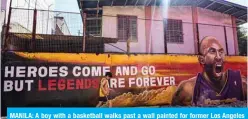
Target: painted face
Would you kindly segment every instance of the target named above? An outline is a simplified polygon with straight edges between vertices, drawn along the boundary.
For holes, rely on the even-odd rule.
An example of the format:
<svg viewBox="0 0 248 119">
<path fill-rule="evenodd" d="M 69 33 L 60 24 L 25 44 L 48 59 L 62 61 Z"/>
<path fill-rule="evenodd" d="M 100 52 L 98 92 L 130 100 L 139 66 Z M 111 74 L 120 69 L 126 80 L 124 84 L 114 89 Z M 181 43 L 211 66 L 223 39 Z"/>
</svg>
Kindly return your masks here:
<svg viewBox="0 0 248 119">
<path fill-rule="evenodd" d="M 203 58 L 204 69 L 210 78 L 218 79 L 222 76 L 223 72 L 223 68 L 225 55 L 224 50 L 220 44 L 216 39 L 210 39 L 212 40 L 203 41 L 202 46 L 203 46 L 202 50 Z"/>
</svg>

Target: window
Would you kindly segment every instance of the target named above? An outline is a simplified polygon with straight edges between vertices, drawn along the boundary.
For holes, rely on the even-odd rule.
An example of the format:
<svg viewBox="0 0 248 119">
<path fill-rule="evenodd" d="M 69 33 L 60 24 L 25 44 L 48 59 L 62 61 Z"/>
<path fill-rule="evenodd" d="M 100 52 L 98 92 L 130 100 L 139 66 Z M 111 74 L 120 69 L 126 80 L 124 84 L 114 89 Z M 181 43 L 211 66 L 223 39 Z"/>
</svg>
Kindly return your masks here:
<svg viewBox="0 0 248 119">
<path fill-rule="evenodd" d="M 86 36 L 101 36 L 102 21 L 102 17 L 100 15 L 92 14 L 87 14 L 86 21 Z M 104 51 L 104 43 L 101 39 L 101 41 L 92 41 L 93 38 L 91 39 L 86 40 L 86 45 L 85 52 L 90 53 L 103 53 Z"/>
<path fill-rule="evenodd" d="M 86 35 L 101 36 L 101 27 L 102 23 L 100 22 L 102 22 L 101 17 L 91 16 L 87 16 L 86 27 L 87 25 L 86 30 Z"/>
<path fill-rule="evenodd" d="M 164 28 L 165 36 L 167 43 L 183 43 L 183 33 L 182 24 L 182 20 L 169 19 L 165 19 L 167 20 L 164 20 Z"/>
<path fill-rule="evenodd" d="M 128 39 L 129 37 L 130 39 L 130 41 L 136 41 L 137 39 L 137 17 L 135 16 L 118 16 L 118 37 L 119 41 L 127 41 Z"/>
</svg>

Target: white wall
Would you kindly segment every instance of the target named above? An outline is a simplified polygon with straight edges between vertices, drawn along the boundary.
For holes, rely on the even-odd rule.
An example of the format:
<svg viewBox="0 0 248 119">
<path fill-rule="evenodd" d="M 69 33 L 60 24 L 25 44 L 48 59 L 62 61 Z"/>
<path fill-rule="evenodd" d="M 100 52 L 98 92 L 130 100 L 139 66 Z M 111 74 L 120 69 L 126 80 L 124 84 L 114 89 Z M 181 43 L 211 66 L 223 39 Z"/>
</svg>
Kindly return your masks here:
<svg viewBox="0 0 248 119">
<path fill-rule="evenodd" d="M 195 54 L 194 37 L 193 31 L 192 16 L 192 10 L 190 6 L 177 6 L 173 7 L 166 8 L 160 7 L 152 7 L 150 12 L 155 14 L 151 16 L 155 21 L 152 22 L 151 30 L 152 46 L 150 52 L 153 53 L 164 53 L 164 31 L 163 27 L 164 27 L 163 21 L 165 18 L 182 20 L 183 24 L 183 43 L 167 43 L 167 49 L 168 53 L 180 53 Z M 224 29 L 223 25 L 226 25 L 226 30 L 228 45 L 229 54 L 234 54 L 234 48 L 233 31 L 231 27 L 232 25 L 231 17 L 227 15 L 205 9 L 197 8 L 198 12 L 199 36 L 200 40 L 205 36 L 215 36 L 220 42 L 226 51 L 225 42 Z M 130 6 L 126 7 L 118 6 L 113 7 L 103 7 L 103 15 L 117 16 L 117 14 L 124 15 L 133 15 L 138 16 L 138 18 L 144 19 L 146 14 L 144 7 L 132 7 Z M 138 20 L 138 42 L 131 42 L 131 52 L 146 52 L 146 49 L 145 20 Z M 111 17 L 103 16 L 102 36 L 107 37 L 117 38 L 117 17 Z M 105 45 L 105 52 L 114 52 L 121 51 L 109 45 Z M 126 42 L 119 42 L 113 45 L 126 50 Z M 202 24 L 206 24 L 221 25 L 217 26 L 204 25 Z"/>
<path fill-rule="evenodd" d="M 144 7 L 116 7 L 118 6 L 112 7 L 104 6 L 103 8 L 102 27 L 102 36 L 105 37 L 117 38 L 118 37 L 117 30 L 117 15 L 131 15 L 136 16 L 143 19 L 145 18 L 145 11 Z M 137 27 L 138 31 L 137 33 L 138 37 L 138 41 L 136 42 L 131 42 L 130 45 L 130 52 L 132 52 L 145 53 L 146 49 L 145 50 L 146 46 L 145 29 L 145 20 L 142 20 L 138 19 L 137 22 Z M 124 52 L 120 50 L 112 46 L 108 45 L 105 44 L 105 52 Z M 114 45 L 126 51 L 127 49 L 126 42 L 120 42 L 113 44 Z M 108 16 L 103 16 L 105 15 L 110 15 Z M 110 16 L 114 16 L 115 17 L 110 17 Z"/>
<path fill-rule="evenodd" d="M 57 25 L 63 34 L 64 35 L 71 35 L 66 22 L 65 21 L 64 17 L 58 17 L 60 18 L 55 18 L 55 22 L 54 20 L 55 23 L 53 24 L 57 24 Z M 55 26 L 55 28 L 56 28 L 56 27 Z"/>
<path fill-rule="evenodd" d="M 182 20 L 183 24 L 183 38 L 184 42 L 182 43 L 167 43 L 167 52 L 170 53 L 184 53 L 193 54 L 195 53 L 194 48 L 194 40 L 193 31 L 192 18 L 192 14 L 191 7 L 186 7 L 180 6 L 182 7 L 169 7 L 168 9 L 161 7 L 157 7 L 156 6 L 154 14 L 155 13 L 154 19 L 158 20 L 162 20 L 158 22 L 154 22 L 154 25 L 152 29 L 152 42 L 153 40 L 152 47 L 154 53 L 164 53 L 164 32 L 163 27 L 164 27 L 163 23 L 163 19 L 167 18 L 168 19 L 175 19 Z M 153 14 L 154 7 L 152 8 L 152 12 Z"/>
<path fill-rule="evenodd" d="M 191 22 L 192 20 L 192 15 L 191 8 L 189 7 L 172 7 L 168 9 L 168 15 L 165 15 L 165 13 L 164 8 L 160 7 L 151 7 L 152 11 L 150 12 L 155 14 L 152 18 L 156 21 L 153 21 L 151 28 L 152 46 L 151 52 L 154 53 L 164 53 L 164 37 L 163 20 L 164 18 L 177 19 L 182 19 L 184 23 L 185 22 Z M 137 17 L 143 19 L 145 18 L 145 11 L 144 7 L 132 7 L 130 6 L 126 7 L 122 7 L 116 6 L 114 7 L 103 7 L 103 19 L 102 36 L 107 37 L 117 38 L 117 19 L 116 17 L 112 17 L 104 16 L 105 15 L 116 16 L 117 14 L 124 15 L 132 15 L 139 16 Z M 170 43 L 167 44 L 169 54 L 170 53 L 190 53 L 194 54 L 194 47 L 193 28 L 192 24 L 189 24 L 185 23 L 184 25 L 183 23 L 184 39 L 184 44 Z M 145 27 L 145 20 L 141 20 L 139 18 L 138 22 L 138 42 L 132 42 L 131 45 L 130 51 L 133 52 L 146 52 L 146 48 Z M 105 52 L 118 51 L 117 49 L 111 46 L 107 45 L 105 45 Z M 122 49 L 126 50 L 126 42 L 118 42 L 118 43 L 114 45 Z"/>
<path fill-rule="evenodd" d="M 225 50 L 226 52 L 226 46 L 224 30 L 224 26 L 226 26 L 226 32 L 228 47 L 229 54 L 233 55 L 235 54 L 234 45 L 234 38 L 233 33 L 231 16 L 217 12 L 212 11 L 210 10 L 199 8 L 198 9 L 198 15 L 199 29 L 199 33 L 200 41 L 203 37 L 208 36 L 213 36 L 217 38 Z M 210 24 L 215 25 L 217 26 L 202 25 L 205 24 Z"/>
<path fill-rule="evenodd" d="M 229 55 L 235 55 L 234 39 L 233 29 L 230 27 L 226 27 L 227 40 L 228 50 Z"/>
</svg>

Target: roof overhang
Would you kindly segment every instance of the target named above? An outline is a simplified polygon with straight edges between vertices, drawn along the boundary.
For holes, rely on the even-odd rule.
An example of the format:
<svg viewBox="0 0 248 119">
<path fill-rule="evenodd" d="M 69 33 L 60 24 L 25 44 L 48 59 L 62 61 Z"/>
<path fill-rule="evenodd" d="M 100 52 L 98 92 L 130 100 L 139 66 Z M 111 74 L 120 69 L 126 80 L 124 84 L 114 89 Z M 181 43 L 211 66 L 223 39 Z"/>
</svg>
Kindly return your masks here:
<svg viewBox="0 0 248 119">
<path fill-rule="evenodd" d="M 247 22 L 247 7 L 233 3 L 227 1 L 221 0 L 170 0 L 170 6 L 194 6 L 222 13 L 234 16 L 237 18 L 237 24 L 239 25 Z M 102 6 L 154 6 L 154 5 L 158 6 L 162 6 L 163 4 L 163 0 L 78 0 L 78 4 L 81 11 L 82 9 L 84 12 L 93 14 L 100 13 L 101 15 L 102 11 Z"/>
</svg>

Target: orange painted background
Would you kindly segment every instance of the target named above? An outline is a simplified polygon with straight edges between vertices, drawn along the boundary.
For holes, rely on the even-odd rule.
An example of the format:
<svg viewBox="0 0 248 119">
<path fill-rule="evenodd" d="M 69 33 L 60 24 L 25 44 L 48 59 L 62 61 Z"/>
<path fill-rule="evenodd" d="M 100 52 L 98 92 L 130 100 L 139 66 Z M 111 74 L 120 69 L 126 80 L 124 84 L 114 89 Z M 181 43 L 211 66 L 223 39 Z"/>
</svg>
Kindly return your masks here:
<svg viewBox="0 0 248 119">
<path fill-rule="evenodd" d="M 138 106 L 147 106 L 170 105 L 172 97 L 176 90 L 178 84 L 182 81 L 198 75 L 196 74 L 202 72 L 202 68 L 198 61 L 197 55 L 184 55 L 146 54 L 129 55 L 121 54 L 101 54 L 69 53 L 38 53 L 16 52 L 9 52 L 4 54 L 5 60 L 3 60 L 2 73 L 4 75 L 4 66 L 36 66 L 38 67 L 42 65 L 49 66 L 67 66 L 69 67 L 69 76 L 63 79 L 73 80 L 84 79 L 98 81 L 98 86 L 101 77 L 74 77 L 70 74 L 72 70 L 71 68 L 75 66 L 109 66 L 114 78 L 124 78 L 127 83 L 129 78 L 146 77 L 168 77 L 170 76 L 175 77 L 175 86 L 158 86 L 158 85 L 151 87 L 129 87 L 115 88 L 111 94 L 113 100 L 113 106 L 117 107 Z M 34 84 L 31 91 L 24 91 L 16 92 L 14 91 L 1 93 L 3 94 L 4 108 L 14 106 L 35 106 L 39 105 L 46 106 L 67 106 L 94 107 L 98 102 L 98 87 L 86 89 L 65 90 L 43 91 L 38 91 L 38 81 L 42 80 L 42 85 L 47 88 L 47 81 L 51 79 L 53 80 L 58 78 L 46 78 L 37 77 L 30 79 L 34 81 Z M 247 64 L 246 57 L 238 56 L 226 56 L 224 67 L 225 69 L 240 70 L 243 76 L 247 77 Z M 138 74 L 133 76 L 116 76 L 116 66 L 133 66 L 137 67 Z M 141 75 L 141 66 L 154 66 L 156 70 L 154 75 L 145 76 Z M 9 80 L 27 80 L 24 78 L 4 78 L 2 74 L 2 81 Z M 20 97 L 20 96 L 24 97 L 17 101 L 15 99 Z M 157 85 L 158 81 L 156 81 Z"/>
<path fill-rule="evenodd" d="M 139 70 L 143 66 L 155 66 L 156 70 L 155 76 L 175 76 L 176 80 L 176 85 L 183 80 L 188 79 L 197 75 L 197 73 L 202 72 L 202 66 L 198 63 L 198 59 L 197 55 L 170 55 L 156 54 L 152 55 L 146 54 L 131 55 L 113 54 L 98 54 L 100 55 L 92 54 L 85 54 L 57 53 L 30 53 L 16 52 L 16 54 L 24 58 L 48 62 L 64 63 L 73 64 L 89 65 L 98 66 L 111 66 L 112 70 L 110 71 L 115 72 L 114 67 L 119 66 L 136 66 Z M 243 76 L 247 77 L 247 61 L 246 57 L 242 56 L 226 56 L 225 59 L 224 69 L 240 70 Z M 140 70 L 137 71 L 140 73 Z"/>
</svg>

